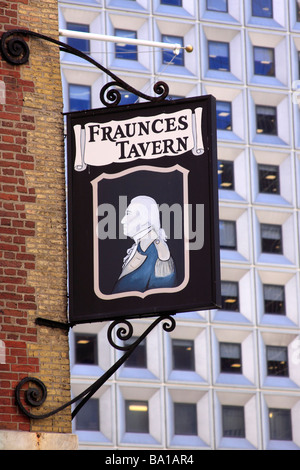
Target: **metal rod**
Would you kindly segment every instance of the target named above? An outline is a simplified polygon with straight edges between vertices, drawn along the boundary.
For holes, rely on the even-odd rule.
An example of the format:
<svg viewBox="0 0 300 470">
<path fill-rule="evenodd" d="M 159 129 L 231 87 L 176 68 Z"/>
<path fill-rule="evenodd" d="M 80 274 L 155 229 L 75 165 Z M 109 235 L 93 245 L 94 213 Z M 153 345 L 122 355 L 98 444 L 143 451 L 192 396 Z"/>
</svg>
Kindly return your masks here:
<svg viewBox="0 0 300 470">
<path fill-rule="evenodd" d="M 108 35 L 104 35 L 93 33 L 73 31 L 71 30 L 60 29 L 59 34 L 64 37 L 76 38 L 81 39 L 102 41 L 118 43 L 122 43 L 139 45 L 157 47 L 167 49 L 172 49 L 175 55 L 179 55 L 180 49 L 184 49 L 188 52 L 192 52 L 193 46 L 189 45 L 184 47 L 177 43 L 172 44 L 168 43 L 146 40 L 113 36 Z"/>
</svg>

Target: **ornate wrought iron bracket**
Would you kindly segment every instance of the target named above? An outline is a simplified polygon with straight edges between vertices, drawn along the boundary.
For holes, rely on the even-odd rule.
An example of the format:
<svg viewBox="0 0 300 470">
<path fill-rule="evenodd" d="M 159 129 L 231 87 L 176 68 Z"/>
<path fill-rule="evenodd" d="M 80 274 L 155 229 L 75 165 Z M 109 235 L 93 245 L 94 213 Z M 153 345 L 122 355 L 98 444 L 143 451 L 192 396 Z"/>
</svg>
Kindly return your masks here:
<svg viewBox="0 0 300 470">
<path fill-rule="evenodd" d="M 114 331 L 117 327 L 116 333 L 116 337 L 123 342 L 132 338 L 133 332 L 132 324 L 127 320 L 117 320 L 111 323 L 108 329 L 107 335 L 109 343 L 115 348 L 124 352 L 121 358 L 107 371 L 89 387 L 75 398 L 59 407 L 47 413 L 43 414 L 39 413 L 35 414 L 28 410 L 25 406 L 39 407 L 44 403 L 47 397 L 47 391 L 46 387 L 42 381 L 33 377 L 26 377 L 16 386 L 15 393 L 16 403 L 25 415 L 32 419 L 45 419 L 61 411 L 79 401 L 72 413 L 72 420 L 84 405 L 111 376 L 122 366 L 131 354 L 135 351 L 138 346 L 157 325 L 163 321 L 163 330 L 170 332 L 175 329 L 176 323 L 173 317 L 169 316 L 160 316 L 155 320 L 135 342 L 128 346 L 118 344 L 113 338 Z M 26 384 L 34 384 L 28 388 L 22 390 Z"/>
<path fill-rule="evenodd" d="M 47 398 L 47 388 L 41 380 L 33 377 L 27 377 L 20 381 L 15 390 L 16 403 L 24 414 L 32 419 L 45 419 L 61 411 L 79 401 L 72 413 L 72 419 L 89 399 L 124 363 L 142 341 L 160 322 L 164 322 L 163 327 L 165 331 L 172 331 L 176 325 L 174 317 L 162 315 L 156 319 L 134 343 L 129 346 L 120 346 L 113 339 L 113 332 L 120 324 L 124 325 L 116 330 L 116 335 L 119 340 L 125 341 L 132 337 L 133 328 L 130 322 L 126 319 L 113 321 L 108 329 L 108 341 L 114 347 L 124 352 L 123 356 L 107 371 L 87 389 L 75 398 L 59 407 L 47 413 L 33 413 L 26 408 L 30 407 L 41 407 Z M 111 77 L 112 81 L 103 86 L 100 92 L 100 100 L 107 107 L 118 105 L 122 97 L 117 87 L 130 92 L 148 101 L 155 102 L 163 101 L 168 95 L 169 89 L 167 84 L 161 81 L 157 82 L 153 87 L 154 93 L 159 96 L 149 96 L 134 88 L 89 56 L 75 48 L 65 43 L 50 37 L 33 31 L 22 29 L 14 29 L 2 34 L 0 41 L 0 50 L 3 60 L 12 65 L 20 65 L 25 64 L 29 61 L 30 52 L 27 38 L 34 38 L 38 40 L 46 41 L 59 46 L 60 50 L 84 59 L 106 74 Z M 57 322 L 41 318 L 35 320 L 38 325 L 68 330 L 72 325 L 68 323 Z"/>
<path fill-rule="evenodd" d="M 118 105 L 121 99 L 121 95 L 117 88 L 111 87 L 118 87 L 128 91 L 148 101 L 155 102 L 162 101 L 168 96 L 169 90 L 168 86 L 165 82 L 159 81 L 154 85 L 153 90 L 158 96 L 154 97 L 145 94 L 131 86 L 112 72 L 96 61 L 91 57 L 77 49 L 65 43 L 48 36 L 33 31 L 22 29 L 15 29 L 7 32 L 2 35 L 0 43 L 0 47 L 2 58 L 12 65 L 21 65 L 28 62 L 30 53 L 28 43 L 25 38 L 30 37 L 46 41 L 58 45 L 61 51 L 66 52 L 79 57 L 87 61 L 111 77 L 113 81 L 104 85 L 100 92 L 100 101 L 106 106 L 114 106 Z"/>
</svg>

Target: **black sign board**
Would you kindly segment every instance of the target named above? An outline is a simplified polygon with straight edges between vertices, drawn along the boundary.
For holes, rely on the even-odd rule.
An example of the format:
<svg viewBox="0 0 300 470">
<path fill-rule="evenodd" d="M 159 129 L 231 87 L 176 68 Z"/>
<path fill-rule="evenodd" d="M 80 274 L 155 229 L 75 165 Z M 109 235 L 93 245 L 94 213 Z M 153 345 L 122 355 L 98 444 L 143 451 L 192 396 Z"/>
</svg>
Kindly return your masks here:
<svg viewBox="0 0 300 470">
<path fill-rule="evenodd" d="M 212 95 L 187 99 L 149 103 L 69 113 L 67 117 L 68 152 L 68 180 L 69 292 L 69 319 L 72 324 L 77 323 L 140 317 L 216 308 L 220 302 L 219 246 L 215 102 Z"/>
</svg>

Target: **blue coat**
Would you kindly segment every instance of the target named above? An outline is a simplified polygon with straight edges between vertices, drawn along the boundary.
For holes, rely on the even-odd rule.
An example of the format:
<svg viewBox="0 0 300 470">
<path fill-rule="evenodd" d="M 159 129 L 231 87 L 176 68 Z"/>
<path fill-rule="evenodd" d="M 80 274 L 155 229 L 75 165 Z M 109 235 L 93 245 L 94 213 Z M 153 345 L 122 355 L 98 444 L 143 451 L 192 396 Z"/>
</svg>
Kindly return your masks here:
<svg viewBox="0 0 300 470">
<path fill-rule="evenodd" d="M 114 288 L 113 293 L 117 293 L 131 291 L 138 291 L 143 292 L 152 289 L 172 287 L 176 286 L 176 271 L 174 263 L 171 257 L 167 260 L 161 260 L 159 256 L 158 243 L 165 243 L 156 238 L 143 252 L 140 242 L 138 244 L 136 252 L 129 264 L 129 266 L 125 266 Z"/>
</svg>

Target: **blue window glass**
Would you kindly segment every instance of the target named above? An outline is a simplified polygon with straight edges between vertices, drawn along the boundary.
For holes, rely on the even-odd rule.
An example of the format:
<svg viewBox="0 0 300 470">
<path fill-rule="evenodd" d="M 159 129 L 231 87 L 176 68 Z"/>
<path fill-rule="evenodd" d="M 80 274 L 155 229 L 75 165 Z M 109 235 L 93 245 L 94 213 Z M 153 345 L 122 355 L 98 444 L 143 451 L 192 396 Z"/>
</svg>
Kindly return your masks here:
<svg viewBox="0 0 300 470">
<path fill-rule="evenodd" d="M 121 95 L 121 100 L 119 104 L 120 105 L 133 104 L 137 102 L 139 98 L 138 97 L 138 96 L 131 92 L 124 90 L 118 90 Z"/>
<path fill-rule="evenodd" d="M 217 129 L 222 130 L 232 130 L 232 117 L 231 104 L 230 102 L 222 101 L 217 101 L 216 105 L 217 123 Z"/>
<path fill-rule="evenodd" d="M 163 49 L 162 56 L 162 60 L 164 64 L 170 63 L 171 61 L 172 65 L 175 65 L 180 66 L 184 66 L 184 51 L 185 50 L 181 49 L 178 55 L 174 55 L 174 53 L 172 49 Z M 183 38 L 178 36 L 166 35 L 162 35 L 162 42 L 167 43 L 176 44 L 180 44 L 180 46 L 183 46 Z"/>
<path fill-rule="evenodd" d="M 161 0 L 161 4 L 166 5 L 178 6 L 182 6 L 182 0 Z"/>
<path fill-rule="evenodd" d="M 271 18 L 273 17 L 273 9 L 272 0 L 252 0 L 252 16 L 258 17 Z"/>
<path fill-rule="evenodd" d="M 68 38 L 67 40 L 67 44 L 79 50 L 84 53 L 88 54 L 90 51 L 90 42 L 89 40 L 74 38 Z M 89 32 L 89 25 L 74 23 L 68 22 L 66 26 L 68 30 L 72 31 L 83 32 Z"/>
<path fill-rule="evenodd" d="M 256 75 L 273 76 L 275 75 L 274 49 L 272 48 L 259 47 L 255 46 L 253 49 L 254 55 L 254 72 Z"/>
<path fill-rule="evenodd" d="M 228 7 L 227 0 L 207 0 L 207 10 L 214 11 L 222 12 L 226 12 L 228 11 Z"/>
<path fill-rule="evenodd" d="M 224 42 L 212 41 L 208 41 L 209 66 L 209 69 L 214 70 L 225 71 L 229 71 L 230 69 L 229 48 L 229 44 Z"/>
<path fill-rule="evenodd" d="M 80 85 L 74 84 L 70 84 L 69 87 L 69 111 L 77 111 L 89 109 L 91 108 L 91 90 L 90 86 Z"/>
<path fill-rule="evenodd" d="M 119 59 L 132 60 L 138 60 L 138 52 L 137 47 L 136 45 L 128 44 L 116 43 L 115 46 L 115 57 Z M 115 36 L 132 39 L 136 39 L 137 35 L 136 31 L 125 30 L 121 29 L 115 29 Z"/>
</svg>

